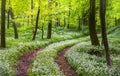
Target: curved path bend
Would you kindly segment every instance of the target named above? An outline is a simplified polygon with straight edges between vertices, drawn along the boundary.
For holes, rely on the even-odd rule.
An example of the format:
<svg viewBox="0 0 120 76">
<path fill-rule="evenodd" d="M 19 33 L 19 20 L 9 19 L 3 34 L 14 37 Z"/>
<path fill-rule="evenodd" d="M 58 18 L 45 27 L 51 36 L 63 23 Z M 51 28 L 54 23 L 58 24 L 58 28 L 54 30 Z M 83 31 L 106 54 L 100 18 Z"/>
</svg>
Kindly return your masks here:
<svg viewBox="0 0 120 76">
<path fill-rule="evenodd" d="M 27 52 L 23 53 L 23 55 L 19 57 L 17 67 L 16 68 L 17 76 L 28 76 L 27 72 L 32 62 L 32 60 L 37 54 L 39 52 L 43 50 L 43 48 L 35 50 L 34 50 Z"/>
<path fill-rule="evenodd" d="M 79 76 L 77 74 L 72 68 L 67 61 L 64 56 L 67 51 L 69 51 L 70 47 L 68 47 L 62 50 L 58 53 L 58 56 L 55 61 L 58 65 L 60 67 L 61 71 L 64 71 L 62 72 L 66 75 L 64 76 Z"/>
<path fill-rule="evenodd" d="M 32 63 L 32 59 L 37 55 L 37 53 L 43 50 L 43 48 L 37 50 L 33 50 L 28 52 L 23 53 L 23 55 L 19 57 L 17 66 L 16 67 L 17 76 L 28 76 L 28 73 L 27 72 L 29 68 Z M 58 51 L 58 56 L 55 60 L 55 61 L 58 65 L 60 68 L 62 72 L 63 70 L 63 73 L 67 76 L 79 76 L 77 74 L 71 67 L 67 61 L 64 56 L 67 51 L 69 51 L 70 47 L 68 47 L 64 49 L 59 52 Z"/>
</svg>

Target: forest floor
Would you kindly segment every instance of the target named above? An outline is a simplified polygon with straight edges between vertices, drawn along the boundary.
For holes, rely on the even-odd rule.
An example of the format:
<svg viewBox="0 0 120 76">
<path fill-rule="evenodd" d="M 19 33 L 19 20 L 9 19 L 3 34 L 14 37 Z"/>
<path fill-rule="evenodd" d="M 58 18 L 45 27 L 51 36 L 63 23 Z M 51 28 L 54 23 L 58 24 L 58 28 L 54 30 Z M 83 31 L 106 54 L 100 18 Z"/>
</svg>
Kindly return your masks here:
<svg viewBox="0 0 120 76">
<path fill-rule="evenodd" d="M 68 47 L 62 50 L 58 53 L 58 56 L 55 61 L 57 63 L 61 70 L 62 71 L 64 72 L 65 76 L 79 76 L 77 74 L 71 67 L 67 61 L 64 56 L 67 51 L 69 51 L 70 47 Z"/>
<path fill-rule="evenodd" d="M 29 68 L 32 62 L 32 60 L 37 54 L 39 52 L 43 50 L 43 48 L 40 48 L 40 49 L 29 51 L 31 52 L 27 52 L 23 53 L 23 55 L 19 57 L 18 62 L 18 64 L 16 68 L 17 74 L 17 76 L 28 76 L 27 71 Z"/>
<path fill-rule="evenodd" d="M 43 50 L 43 48 L 41 48 L 37 50 L 31 50 L 33 51 L 23 53 L 23 55 L 19 57 L 18 62 L 18 64 L 16 68 L 17 74 L 17 76 L 28 76 L 28 73 L 27 72 L 29 68 L 32 63 L 32 59 L 37 55 L 37 53 Z M 68 50 L 72 47 L 69 47 L 65 48 L 59 52 L 58 53 L 57 59 L 56 57 L 55 61 L 58 65 L 65 75 L 66 76 L 77 76 L 77 74 L 71 67 L 67 61 L 64 56 L 67 51 L 70 51 Z"/>
<path fill-rule="evenodd" d="M 55 74 L 56 74 L 56 76 L 59 74 L 62 76 L 64 76 L 63 73 L 66 75 L 68 73 L 64 69 L 65 67 L 63 66 L 67 64 L 69 68 L 70 60 L 68 64 L 67 61 L 62 61 L 69 58 L 71 57 L 71 55 L 65 58 L 64 59 L 64 55 L 68 50 L 70 53 L 69 48 L 66 48 L 64 49 L 66 51 L 62 52 L 63 50 L 57 50 L 62 48 L 63 47 L 62 49 L 66 46 L 69 42 L 64 46 L 60 45 L 65 41 L 73 39 L 81 38 L 79 41 L 85 42 L 90 41 L 88 34 L 88 30 L 87 28 L 83 31 L 85 32 L 79 32 L 75 30 L 68 29 L 67 31 L 65 28 L 65 30 L 61 27 L 57 28 L 57 31 L 55 26 L 53 29 L 53 34 L 52 39 L 46 39 L 46 35 L 45 33 L 44 39 L 41 39 L 38 34 L 37 38 L 36 36 L 36 41 L 31 41 L 31 35 L 32 35 L 30 27 L 26 26 L 27 27 L 21 27 L 20 30 L 20 38 L 18 39 L 14 39 L 13 36 L 13 30 L 11 29 L 10 28 L 7 32 L 7 47 L 4 52 L 4 50 L 0 50 L 0 74 L 2 74 L 4 76 L 16 76 L 16 72 L 17 74 L 17 76 L 28 76 L 28 74 L 32 76 L 32 75 L 34 76 L 34 74 L 37 76 L 38 74 L 45 75 L 43 74 L 50 75 L 51 73 L 51 76 Z M 119 30 L 119 26 L 108 29 L 108 33 L 109 45 L 111 50 L 111 54 L 112 54 L 111 58 L 113 62 L 113 65 L 118 66 L 119 66 L 119 58 L 120 50 L 119 52 L 120 47 L 119 42 L 120 42 L 119 37 L 120 39 Z M 46 48 L 44 53 L 41 52 L 40 51 L 44 50 L 44 49 L 43 49 L 37 50 L 27 50 L 30 49 L 34 49 L 44 47 L 49 45 L 56 42 L 60 42 L 61 41 L 63 42 L 60 44 L 55 45 L 57 47 L 54 47 L 54 44 L 48 48 L 52 49 L 51 50 L 47 49 Z M 74 68 L 78 74 L 80 74 L 75 67 L 77 66 L 77 62 L 73 64 L 76 65 Z M 99 33 L 98 36 L 100 39 L 101 41 L 101 36 Z M 90 49 L 84 48 L 85 52 L 86 51 Z M 57 54 L 58 51 L 60 51 L 58 54 L 57 58 L 55 58 Z M 38 33 L 41 33 L 41 31 L 39 28 Z M 41 62 L 41 61 L 44 61 L 43 66 Z M 90 67 L 85 68 L 83 67 L 81 68 L 86 69 Z M 76 62 L 77 60 L 79 61 L 76 56 Z M 105 61 L 104 57 L 102 60 L 103 61 Z M 94 53 L 88 52 L 86 52 L 92 54 Z M 48 66 L 47 63 L 50 62 L 50 63 Z M 47 51 L 47 57 L 46 55 L 46 51 Z M 58 61 L 58 63 L 58 64 L 56 67 L 57 62 Z M 98 66 L 94 66 L 96 67 L 92 69 L 94 69 Z M 40 62 L 38 63 L 37 62 L 38 60 Z M 41 69 L 38 68 L 38 66 L 40 67 Z M 63 72 L 62 74 L 61 70 L 60 72 L 61 69 Z M 73 54 L 73 58 L 75 57 Z M 40 56 L 38 56 L 39 54 L 40 53 Z M 50 56 L 50 59 L 46 59 L 49 58 Z M 71 73 L 70 71 L 68 74 Z M 66 53 L 65 57 L 67 55 Z M 37 63 L 36 64 L 32 64 L 35 63 Z M 70 45 L 72 46 L 71 43 Z M 45 58 L 43 57 L 46 56 Z M 80 57 L 79 55 L 78 58 Z M 53 60 L 56 59 L 55 61 Z M 43 67 L 45 66 L 46 68 Z M 70 68 L 72 69 L 71 66 Z M 47 29 L 46 27 L 45 29 Z M 47 32 L 46 30 L 45 32 Z M 59 62 L 60 61 L 63 62 Z M 53 61 L 53 65 L 52 63 Z M 87 64 L 89 64 L 88 62 Z M 39 64 L 41 66 L 38 65 Z M 65 64 L 63 65 L 61 64 Z M 79 67 L 81 67 L 80 65 Z M 61 68 L 62 66 L 63 68 Z M 67 71 L 69 71 L 68 69 Z M 74 74 L 73 76 L 75 76 Z M 29 51 L 31 52 L 28 52 Z M 97 63 L 97 60 L 96 61 Z M 80 62 L 81 64 L 81 61 Z M 54 66 L 51 66 L 52 65 Z M 104 70 L 104 67 L 103 68 Z M 47 68 L 49 69 L 46 69 Z"/>
</svg>

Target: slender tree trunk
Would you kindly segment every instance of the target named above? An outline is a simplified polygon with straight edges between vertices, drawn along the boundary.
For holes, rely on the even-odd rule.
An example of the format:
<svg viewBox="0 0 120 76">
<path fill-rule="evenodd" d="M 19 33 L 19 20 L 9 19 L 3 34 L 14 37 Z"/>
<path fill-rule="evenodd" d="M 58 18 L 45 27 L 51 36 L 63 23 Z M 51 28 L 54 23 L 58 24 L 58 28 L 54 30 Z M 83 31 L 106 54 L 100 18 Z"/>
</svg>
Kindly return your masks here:
<svg viewBox="0 0 120 76">
<path fill-rule="evenodd" d="M 31 0 L 31 11 L 33 11 L 34 7 L 34 2 L 35 1 Z M 31 23 L 33 26 L 33 15 L 31 15 Z"/>
<path fill-rule="evenodd" d="M 67 26 L 68 30 L 70 27 L 70 18 L 71 10 L 70 12 L 71 8 L 71 2 L 69 2 L 69 9 L 68 18 L 68 22 Z"/>
<path fill-rule="evenodd" d="M 59 26 L 59 19 L 60 18 L 56 17 L 56 26 Z M 58 7 L 58 2 L 55 2 L 55 7 Z M 57 13 L 56 16 L 58 15 Z"/>
<path fill-rule="evenodd" d="M 99 45 L 100 45 L 99 42 L 96 31 L 96 27 L 95 16 L 95 2 L 97 1 L 93 0 L 90 0 L 90 10 L 89 23 L 89 30 L 91 42 L 91 44 L 96 46 Z"/>
<path fill-rule="evenodd" d="M 17 29 L 16 22 L 13 22 L 14 31 L 15 37 L 15 39 L 18 39 L 18 33 Z"/>
<path fill-rule="evenodd" d="M 33 40 L 35 40 L 37 32 L 38 25 L 40 12 L 40 7 L 38 7 L 38 11 L 36 19 L 36 23 L 35 30 L 33 37 L 32 41 Z"/>
<path fill-rule="evenodd" d="M 7 16 L 8 14 L 7 25 L 8 30 L 9 29 L 10 17 L 9 12 L 10 14 L 10 10 L 8 8 L 8 12 Z"/>
<path fill-rule="evenodd" d="M 30 23 L 29 19 L 29 16 L 27 17 L 28 19 L 28 25 L 27 23 L 28 27 Z"/>
<path fill-rule="evenodd" d="M 106 31 L 106 21 L 105 17 L 106 11 L 106 0 L 100 0 L 100 18 L 101 22 L 102 36 L 102 40 L 105 48 L 106 54 L 106 59 L 108 67 L 112 67 L 112 63 L 110 57 L 110 50 L 109 49 L 107 36 Z"/>
<path fill-rule="evenodd" d="M 81 30 L 80 23 L 80 16 L 78 16 L 78 30 L 80 31 Z"/>
<path fill-rule="evenodd" d="M 69 29 L 70 28 L 69 19 L 68 21 L 67 28 Z"/>
<path fill-rule="evenodd" d="M 44 24 L 45 20 L 45 16 L 44 18 L 44 22 L 42 24 L 42 30 L 41 28 L 42 33 L 41 38 L 44 39 L 44 26 L 45 22 Z"/>
<path fill-rule="evenodd" d="M 117 25 L 117 19 L 115 17 L 115 25 Z"/>
<path fill-rule="evenodd" d="M 47 38 L 50 39 L 52 34 L 52 20 L 50 14 L 49 15 L 48 27 Z M 51 0 L 48 0 L 48 7 L 50 11 L 51 9 Z"/>
<path fill-rule="evenodd" d="M 52 28 L 52 20 L 49 20 L 48 25 L 48 29 L 47 38 L 50 39 L 51 38 Z"/>
<path fill-rule="evenodd" d="M 44 39 L 44 28 L 42 24 L 42 30 L 41 28 L 42 34 L 41 38 Z"/>
<path fill-rule="evenodd" d="M 23 20 L 25 20 L 25 16 L 23 16 L 22 20 L 23 18 L 22 25 L 25 25 L 25 21 Z"/>
<path fill-rule="evenodd" d="M 85 25 L 85 21 L 84 12 L 82 15 L 82 24 Z"/>
<path fill-rule="evenodd" d="M 10 8 L 10 14 L 13 21 L 14 34 L 16 40 L 17 38 L 18 40 L 18 33 L 16 23 L 14 20 L 14 14 L 11 7 Z"/>
<path fill-rule="evenodd" d="M 7 28 L 9 29 L 10 17 L 10 7 L 11 5 L 10 0 L 8 0 L 9 7 L 8 11 L 8 15 L 7 24 Z"/>
<path fill-rule="evenodd" d="M 58 20 L 58 26 L 60 26 L 60 17 Z"/>
<path fill-rule="evenodd" d="M 60 19 L 58 17 L 56 20 L 56 26 L 60 26 Z"/>
<path fill-rule="evenodd" d="M 1 4 L 2 2 L 1 7 L 1 48 L 6 48 L 6 44 L 5 33 L 5 14 L 6 4 L 6 0 L 2 0 Z"/>
<path fill-rule="evenodd" d="M 84 17 L 82 12 L 82 19 L 81 17 L 82 25 L 82 32 L 84 29 Z"/>
<path fill-rule="evenodd" d="M 56 18 L 56 26 L 59 26 L 59 20 L 60 19 Z"/>
<path fill-rule="evenodd" d="M 64 17 L 64 27 L 66 27 L 66 19 Z"/>
</svg>

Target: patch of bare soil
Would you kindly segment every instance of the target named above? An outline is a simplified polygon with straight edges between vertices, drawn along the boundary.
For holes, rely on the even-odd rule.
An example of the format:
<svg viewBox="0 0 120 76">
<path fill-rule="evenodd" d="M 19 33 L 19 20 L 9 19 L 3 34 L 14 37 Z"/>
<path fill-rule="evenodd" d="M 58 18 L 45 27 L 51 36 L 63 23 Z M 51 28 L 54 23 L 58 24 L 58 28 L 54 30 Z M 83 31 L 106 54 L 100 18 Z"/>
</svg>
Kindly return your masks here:
<svg viewBox="0 0 120 76">
<path fill-rule="evenodd" d="M 27 71 L 29 69 L 31 62 L 32 64 L 32 59 L 36 56 L 38 52 L 42 50 L 42 47 L 41 49 L 35 50 L 28 52 L 23 53 L 23 55 L 19 57 L 18 62 L 18 64 L 16 68 L 17 74 L 17 76 L 28 76 Z"/>
<path fill-rule="evenodd" d="M 67 51 L 69 51 L 70 47 L 66 48 L 65 49 L 60 51 L 58 54 L 58 56 L 55 61 L 58 65 L 60 67 L 61 71 L 63 71 L 66 76 L 79 76 L 77 74 L 71 67 L 67 61 L 64 56 Z"/>
</svg>

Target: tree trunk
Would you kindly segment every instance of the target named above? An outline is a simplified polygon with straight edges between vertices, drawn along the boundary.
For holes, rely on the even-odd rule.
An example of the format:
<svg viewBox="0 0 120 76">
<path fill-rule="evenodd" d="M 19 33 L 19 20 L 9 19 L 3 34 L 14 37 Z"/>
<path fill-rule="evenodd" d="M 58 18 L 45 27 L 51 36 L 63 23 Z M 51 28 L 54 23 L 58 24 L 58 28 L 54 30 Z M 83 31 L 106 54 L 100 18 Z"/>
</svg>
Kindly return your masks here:
<svg viewBox="0 0 120 76">
<path fill-rule="evenodd" d="M 16 23 L 14 20 L 14 14 L 11 7 L 10 8 L 10 14 L 13 21 L 14 34 L 16 40 L 17 38 L 18 40 L 18 33 Z"/>
<path fill-rule="evenodd" d="M 50 39 L 51 38 L 52 28 L 52 20 L 49 20 L 48 25 L 48 29 L 47 38 Z"/>
<path fill-rule="evenodd" d="M 66 19 L 64 17 L 64 27 L 66 27 Z"/>
<path fill-rule="evenodd" d="M 69 30 L 70 26 L 69 21 L 68 22 L 67 27 Z"/>
<path fill-rule="evenodd" d="M 71 8 L 71 2 L 69 2 L 69 7 L 68 18 L 68 22 L 67 27 L 69 30 L 70 26 L 70 18 L 71 10 L 70 12 Z"/>
<path fill-rule="evenodd" d="M 59 20 L 60 19 L 56 18 L 56 26 L 59 26 Z"/>
<path fill-rule="evenodd" d="M 106 22 L 105 18 L 106 10 L 106 0 L 100 0 L 100 18 L 101 22 L 102 36 L 102 40 L 105 48 L 106 54 L 106 60 L 108 67 L 112 67 L 112 65 L 110 57 L 110 50 L 109 49 L 107 36 L 106 31 Z"/>
<path fill-rule="evenodd" d="M 115 17 L 115 25 L 117 25 L 117 19 Z"/>
<path fill-rule="evenodd" d="M 60 26 L 60 17 L 58 20 L 58 26 Z"/>
<path fill-rule="evenodd" d="M 10 7 L 11 5 L 10 0 L 8 0 L 9 7 L 8 11 L 8 15 L 7 24 L 7 28 L 9 29 L 10 17 Z"/>
<path fill-rule="evenodd" d="M 5 12 L 6 4 L 6 0 L 2 0 L 1 4 L 2 2 L 1 7 L 1 48 L 6 48 L 6 44 L 5 33 Z"/>
<path fill-rule="evenodd" d="M 9 29 L 10 17 L 9 12 L 10 14 L 10 10 L 8 8 L 8 12 L 7 16 L 8 14 L 7 25 L 8 30 Z"/>
<path fill-rule="evenodd" d="M 35 40 L 37 32 L 38 25 L 40 12 L 40 7 L 38 7 L 38 11 L 36 19 L 36 24 L 35 31 L 33 37 L 32 41 L 33 40 Z"/>
<path fill-rule="evenodd" d="M 29 20 L 29 16 L 27 16 L 28 20 L 27 24 L 29 27 L 30 21 Z"/>
<path fill-rule="evenodd" d="M 82 30 L 81 29 L 80 24 L 80 16 L 78 16 L 78 31 Z"/>
<path fill-rule="evenodd" d="M 59 26 L 59 18 L 57 16 L 56 21 L 56 26 Z M 58 7 L 58 2 L 55 2 L 55 7 Z M 57 13 L 56 16 L 58 15 Z"/>
<path fill-rule="evenodd" d="M 15 22 L 13 22 L 14 32 L 15 35 L 15 39 L 18 39 L 18 34 L 17 27 Z"/>
<path fill-rule="evenodd" d="M 33 0 L 31 0 L 31 10 L 32 12 L 34 7 L 33 4 L 34 4 Z M 31 23 L 33 26 L 33 15 L 31 15 Z"/>
<path fill-rule="evenodd" d="M 84 23 L 83 16 L 83 12 L 82 15 L 82 19 L 81 17 L 82 25 L 82 31 L 84 31 Z"/>
<path fill-rule="evenodd" d="M 23 18 L 22 25 L 25 25 L 25 16 L 23 16 L 22 20 Z"/>
<path fill-rule="evenodd" d="M 49 18 L 48 25 L 47 38 L 50 39 L 52 34 L 52 22 L 51 15 L 49 13 Z M 48 7 L 50 11 L 51 9 L 51 0 L 48 0 Z"/>
<path fill-rule="evenodd" d="M 89 30 L 91 42 L 91 44 L 96 46 L 100 45 L 99 42 L 96 31 L 96 27 L 95 16 L 95 2 L 97 1 L 93 0 L 90 0 L 90 10 L 89 23 Z"/>
<path fill-rule="evenodd" d="M 42 30 L 41 28 L 42 33 L 41 38 L 44 39 L 44 29 L 42 24 Z"/>
</svg>

